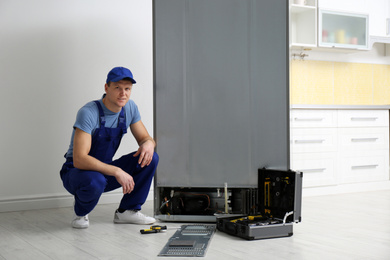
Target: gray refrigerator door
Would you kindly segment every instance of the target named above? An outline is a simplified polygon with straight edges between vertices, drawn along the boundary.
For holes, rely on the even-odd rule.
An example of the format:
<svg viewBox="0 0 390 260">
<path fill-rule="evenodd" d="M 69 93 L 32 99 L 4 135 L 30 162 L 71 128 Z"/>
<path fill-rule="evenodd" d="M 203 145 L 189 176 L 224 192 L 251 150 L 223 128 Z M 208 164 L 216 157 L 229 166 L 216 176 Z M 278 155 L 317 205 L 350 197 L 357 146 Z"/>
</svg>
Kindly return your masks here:
<svg viewBox="0 0 390 260">
<path fill-rule="evenodd" d="M 157 187 L 223 187 L 225 182 L 230 187 L 257 187 L 257 168 L 270 167 L 287 171 L 289 167 L 289 130 L 288 7 L 288 1 L 284 0 L 261 1 L 257 0 L 155 0 L 153 4 L 154 12 L 154 80 L 155 102 L 155 128 L 154 136 L 157 141 L 157 152 L 160 158 L 155 181 Z"/>
</svg>

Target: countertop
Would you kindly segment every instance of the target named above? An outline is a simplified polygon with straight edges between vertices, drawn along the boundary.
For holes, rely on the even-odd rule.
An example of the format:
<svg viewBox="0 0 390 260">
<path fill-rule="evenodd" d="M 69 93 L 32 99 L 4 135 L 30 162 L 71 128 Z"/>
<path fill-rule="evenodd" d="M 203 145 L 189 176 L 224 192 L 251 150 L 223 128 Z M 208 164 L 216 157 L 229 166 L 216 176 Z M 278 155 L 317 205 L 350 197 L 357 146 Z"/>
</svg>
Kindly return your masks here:
<svg viewBox="0 0 390 260">
<path fill-rule="evenodd" d="M 292 109 L 328 109 L 343 110 L 341 109 L 350 110 L 390 110 L 390 105 L 298 105 L 294 104 L 296 105 L 290 105 L 291 110 Z"/>
</svg>

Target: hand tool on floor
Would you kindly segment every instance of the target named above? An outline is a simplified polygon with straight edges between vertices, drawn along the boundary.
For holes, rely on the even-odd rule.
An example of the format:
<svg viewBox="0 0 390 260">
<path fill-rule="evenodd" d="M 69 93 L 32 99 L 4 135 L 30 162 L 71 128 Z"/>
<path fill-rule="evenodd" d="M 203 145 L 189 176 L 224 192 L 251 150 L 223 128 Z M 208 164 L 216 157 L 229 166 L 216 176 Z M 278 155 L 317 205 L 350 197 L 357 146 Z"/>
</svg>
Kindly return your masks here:
<svg viewBox="0 0 390 260">
<path fill-rule="evenodd" d="M 167 229 L 167 226 L 154 225 L 149 228 L 151 229 L 144 229 L 140 230 L 141 234 L 144 234 L 157 233 Z"/>
</svg>

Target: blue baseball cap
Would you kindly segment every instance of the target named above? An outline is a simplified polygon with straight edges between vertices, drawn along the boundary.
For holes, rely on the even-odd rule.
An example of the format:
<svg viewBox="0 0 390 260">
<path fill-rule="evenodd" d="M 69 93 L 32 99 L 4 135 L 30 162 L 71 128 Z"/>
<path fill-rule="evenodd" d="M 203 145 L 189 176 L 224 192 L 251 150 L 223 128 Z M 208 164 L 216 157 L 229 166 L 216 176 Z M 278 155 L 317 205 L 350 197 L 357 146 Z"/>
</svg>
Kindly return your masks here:
<svg viewBox="0 0 390 260">
<path fill-rule="evenodd" d="M 113 82 L 117 82 L 123 79 L 129 79 L 134 84 L 137 82 L 134 80 L 132 72 L 128 69 L 123 67 L 115 67 L 108 73 L 106 83 Z"/>
</svg>

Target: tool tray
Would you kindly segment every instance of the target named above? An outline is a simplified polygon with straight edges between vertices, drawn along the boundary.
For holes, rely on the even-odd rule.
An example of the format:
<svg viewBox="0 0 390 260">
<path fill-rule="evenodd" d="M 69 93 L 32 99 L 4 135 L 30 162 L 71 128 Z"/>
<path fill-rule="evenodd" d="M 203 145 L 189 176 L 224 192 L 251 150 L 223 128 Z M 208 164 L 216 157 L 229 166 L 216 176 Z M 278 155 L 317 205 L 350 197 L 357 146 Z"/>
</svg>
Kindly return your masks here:
<svg viewBox="0 0 390 260">
<path fill-rule="evenodd" d="M 303 176 L 301 172 L 273 170 L 264 168 L 258 170 L 258 205 L 248 205 L 251 207 L 256 207 L 258 214 L 254 215 L 228 216 L 223 216 L 217 217 L 217 229 L 228 234 L 244 238 L 249 240 L 293 236 L 293 223 L 297 223 L 301 221 L 301 208 L 302 178 Z"/>
</svg>

